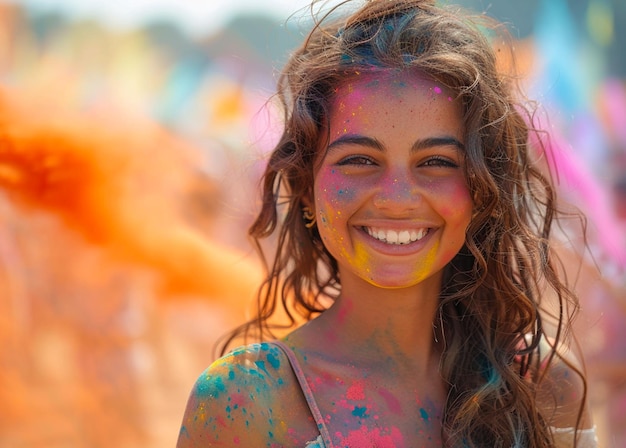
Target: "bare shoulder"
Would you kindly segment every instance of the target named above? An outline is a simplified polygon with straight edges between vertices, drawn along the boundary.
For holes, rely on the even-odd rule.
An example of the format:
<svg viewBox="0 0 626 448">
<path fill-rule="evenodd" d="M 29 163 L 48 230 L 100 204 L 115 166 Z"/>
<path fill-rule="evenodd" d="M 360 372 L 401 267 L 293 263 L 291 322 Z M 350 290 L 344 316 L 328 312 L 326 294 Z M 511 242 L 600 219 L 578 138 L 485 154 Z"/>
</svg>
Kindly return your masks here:
<svg viewBox="0 0 626 448">
<path fill-rule="evenodd" d="M 282 419 L 293 384 L 289 374 L 291 370 L 282 352 L 275 345 L 263 343 L 239 348 L 214 362 L 197 380 L 189 397 L 178 439 L 177 448 L 201 447 L 283 446 L 286 433 Z"/>
</svg>

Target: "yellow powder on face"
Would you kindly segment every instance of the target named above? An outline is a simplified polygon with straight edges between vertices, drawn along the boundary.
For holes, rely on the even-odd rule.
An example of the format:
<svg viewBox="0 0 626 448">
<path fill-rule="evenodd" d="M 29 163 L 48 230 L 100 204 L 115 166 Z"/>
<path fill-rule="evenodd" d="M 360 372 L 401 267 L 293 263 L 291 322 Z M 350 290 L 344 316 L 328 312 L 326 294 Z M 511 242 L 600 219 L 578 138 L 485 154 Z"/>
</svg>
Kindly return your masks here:
<svg viewBox="0 0 626 448">
<path fill-rule="evenodd" d="M 355 255 L 351 261 L 355 267 L 362 269 L 366 269 L 370 273 L 370 255 L 367 250 L 362 243 L 358 242 L 355 245 Z"/>
<path fill-rule="evenodd" d="M 439 241 L 435 241 L 433 248 L 427 253 L 424 261 L 421 266 L 417 267 L 416 273 L 416 281 L 420 281 L 423 280 L 435 262 L 436 255 L 438 251 L 439 247 Z"/>
<path fill-rule="evenodd" d="M 343 254 L 346 259 L 349 260 L 354 267 L 359 270 L 364 271 L 369 274 L 372 270 L 372 256 L 365 245 L 359 242 L 355 243 L 355 244 L 353 257 L 348 255 L 346 248 L 342 249 Z M 416 284 L 424 280 L 429 274 L 433 274 L 432 270 L 439 248 L 439 241 L 436 241 L 433 247 L 426 253 L 424 261 L 419 265 L 415 267 L 415 271 L 413 275 L 413 281 Z"/>
</svg>

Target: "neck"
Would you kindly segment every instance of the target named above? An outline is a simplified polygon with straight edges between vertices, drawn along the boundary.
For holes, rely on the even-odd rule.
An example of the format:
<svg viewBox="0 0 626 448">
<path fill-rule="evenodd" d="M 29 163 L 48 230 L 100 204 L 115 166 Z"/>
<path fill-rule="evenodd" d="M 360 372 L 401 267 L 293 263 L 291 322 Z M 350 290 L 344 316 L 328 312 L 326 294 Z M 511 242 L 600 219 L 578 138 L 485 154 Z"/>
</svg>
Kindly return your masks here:
<svg viewBox="0 0 626 448">
<path fill-rule="evenodd" d="M 438 361 L 441 348 L 435 337 L 433 323 L 438 308 L 439 294 L 439 287 L 407 289 L 351 288 L 349 284 L 343 284 L 342 288 L 343 292 L 330 309 L 323 313 L 316 321 L 317 333 L 325 347 L 336 347 L 339 357 L 349 354 L 351 359 L 356 363 L 372 364 L 372 360 L 390 359 L 397 367 L 410 369 L 414 372 L 427 372 Z"/>
</svg>

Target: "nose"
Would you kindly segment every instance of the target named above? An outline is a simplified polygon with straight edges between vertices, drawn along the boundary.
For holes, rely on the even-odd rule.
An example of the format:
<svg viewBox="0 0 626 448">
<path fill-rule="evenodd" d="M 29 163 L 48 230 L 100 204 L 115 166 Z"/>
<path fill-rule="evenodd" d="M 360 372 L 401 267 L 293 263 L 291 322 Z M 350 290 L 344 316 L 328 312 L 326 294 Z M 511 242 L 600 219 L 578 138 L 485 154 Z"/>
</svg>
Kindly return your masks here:
<svg viewBox="0 0 626 448">
<path fill-rule="evenodd" d="M 390 210 L 401 211 L 410 210 L 416 208 L 421 198 L 421 194 L 418 186 L 415 180 L 407 173 L 398 173 L 397 171 L 390 173 L 379 180 L 379 184 L 373 198 L 373 202 L 376 207 L 382 210 Z"/>
</svg>

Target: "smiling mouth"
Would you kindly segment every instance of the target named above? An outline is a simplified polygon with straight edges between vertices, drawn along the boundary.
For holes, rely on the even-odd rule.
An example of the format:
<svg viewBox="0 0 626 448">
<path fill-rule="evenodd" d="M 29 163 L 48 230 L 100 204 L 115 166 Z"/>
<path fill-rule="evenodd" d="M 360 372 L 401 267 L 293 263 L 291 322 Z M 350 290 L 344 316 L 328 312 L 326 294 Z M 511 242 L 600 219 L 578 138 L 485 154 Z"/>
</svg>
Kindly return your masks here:
<svg viewBox="0 0 626 448">
<path fill-rule="evenodd" d="M 395 245 L 406 245 L 418 241 L 426 236 L 429 232 L 429 228 L 414 229 L 406 230 L 393 230 L 370 227 L 363 227 L 364 230 L 372 237 L 382 242 Z"/>
</svg>

